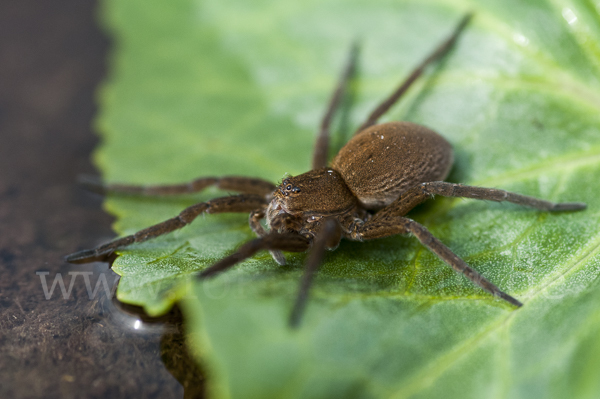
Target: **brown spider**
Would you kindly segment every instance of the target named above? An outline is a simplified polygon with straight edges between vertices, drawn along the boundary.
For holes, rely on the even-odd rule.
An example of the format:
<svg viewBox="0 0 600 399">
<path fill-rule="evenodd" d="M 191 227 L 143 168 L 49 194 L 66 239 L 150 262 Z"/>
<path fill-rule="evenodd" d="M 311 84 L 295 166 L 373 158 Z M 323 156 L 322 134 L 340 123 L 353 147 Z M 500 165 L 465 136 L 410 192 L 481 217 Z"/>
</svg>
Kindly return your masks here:
<svg viewBox="0 0 600 399">
<path fill-rule="evenodd" d="M 281 251 L 302 252 L 310 249 L 299 291 L 290 319 L 291 326 L 298 326 L 305 305 L 313 276 L 321 263 L 325 249 L 335 249 L 342 238 L 358 241 L 374 239 L 399 234 L 412 234 L 425 246 L 456 271 L 462 273 L 475 284 L 490 293 L 516 306 L 522 303 L 502 291 L 468 265 L 420 224 L 404 216 L 418 204 L 436 195 L 511 202 L 545 211 L 570 211 L 586 209 L 585 203 L 555 203 L 497 189 L 468 186 L 444 182 L 454 161 L 451 145 L 441 136 L 426 127 L 407 122 L 376 123 L 422 73 L 428 65 L 448 52 L 471 17 L 466 15 L 448 38 L 412 72 L 393 94 L 377 107 L 327 167 L 330 122 L 354 69 L 354 49 L 322 121 L 313 156 L 312 170 L 301 175 L 285 178 L 278 187 L 262 179 L 233 176 L 200 178 L 186 184 L 144 187 L 115 184 L 91 184 L 94 190 L 145 195 L 164 195 L 197 192 L 209 186 L 241 193 L 196 204 L 185 209 L 177 216 L 128 236 L 117 239 L 93 249 L 81 251 L 67 256 L 69 262 L 87 261 L 111 254 L 118 248 L 147 240 L 183 227 L 203 213 L 250 212 L 249 225 L 259 238 L 243 244 L 237 251 L 200 272 L 199 279 L 214 276 L 262 250 L 269 250 L 277 263 L 283 265 L 286 259 Z M 265 231 L 260 222 L 264 217 L 271 231 Z"/>
</svg>

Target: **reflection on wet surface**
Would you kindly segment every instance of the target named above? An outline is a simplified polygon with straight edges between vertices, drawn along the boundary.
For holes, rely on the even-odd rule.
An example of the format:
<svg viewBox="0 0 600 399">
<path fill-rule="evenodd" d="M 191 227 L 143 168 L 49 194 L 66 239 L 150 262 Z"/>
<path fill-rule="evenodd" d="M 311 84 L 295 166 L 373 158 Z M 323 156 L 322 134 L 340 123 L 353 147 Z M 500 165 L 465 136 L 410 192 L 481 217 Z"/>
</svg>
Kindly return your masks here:
<svg viewBox="0 0 600 399">
<path fill-rule="evenodd" d="M 117 277 L 105 262 L 71 266 L 62 260 L 64 255 L 112 238 L 111 218 L 102 211 L 100 197 L 80 191 L 74 183 L 79 173 L 95 174 L 88 158 L 97 142 L 90 128 L 95 112 L 94 91 L 104 75 L 107 41 L 95 25 L 94 4 L 75 0 L 58 0 L 51 2 L 0 2 L 0 184 L 0 380 L 0 398 L 7 398 L 147 398 L 201 397 L 202 393 L 202 375 L 185 351 L 180 312 L 177 308 L 158 320 L 150 320 L 136 308 L 118 303 L 112 296 Z"/>
</svg>

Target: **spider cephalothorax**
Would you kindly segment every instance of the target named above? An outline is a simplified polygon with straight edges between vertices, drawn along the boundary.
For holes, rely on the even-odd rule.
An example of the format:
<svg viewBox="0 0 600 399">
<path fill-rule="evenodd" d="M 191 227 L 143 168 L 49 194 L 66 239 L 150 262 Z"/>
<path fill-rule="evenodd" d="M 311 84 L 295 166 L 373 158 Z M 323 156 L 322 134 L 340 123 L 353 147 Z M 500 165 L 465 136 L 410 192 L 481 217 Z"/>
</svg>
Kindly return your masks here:
<svg viewBox="0 0 600 399">
<path fill-rule="evenodd" d="M 411 234 L 447 264 L 486 291 L 516 306 L 522 306 L 519 301 L 505 293 L 469 266 L 420 224 L 404 216 L 418 204 L 436 195 L 510 202 L 546 211 L 569 211 L 586 209 L 584 203 L 555 203 L 497 189 L 468 186 L 444 182 L 452 165 L 452 148 L 444 138 L 426 127 L 407 122 L 375 123 L 401 96 L 430 63 L 448 52 L 469 20 L 468 14 L 448 39 L 417 67 L 395 92 L 375 109 L 353 137 L 338 153 L 328 168 L 329 128 L 332 116 L 339 103 L 354 67 L 354 51 L 335 92 L 322 122 L 313 157 L 313 170 L 300 175 L 285 178 L 278 187 L 262 179 L 235 176 L 203 177 L 186 184 L 146 187 L 113 184 L 92 186 L 95 190 L 147 195 L 164 195 L 199 191 L 210 185 L 242 194 L 214 199 L 188 207 L 177 216 L 128 236 L 117 239 L 93 249 L 81 251 L 68 256 L 67 260 L 73 262 L 93 260 L 113 253 L 116 249 L 170 232 L 191 223 L 198 215 L 205 213 L 240 212 L 250 213 L 249 223 L 258 238 L 241 246 L 237 251 L 198 273 L 199 279 L 213 276 L 262 250 L 268 250 L 279 264 L 286 263 L 282 251 L 301 252 L 310 249 L 304 274 L 290 320 L 294 326 L 299 323 L 313 276 L 321 262 L 325 250 L 336 248 L 342 238 L 359 241 L 399 234 Z M 266 218 L 269 231 L 265 230 L 260 221 Z"/>
<path fill-rule="evenodd" d="M 274 191 L 273 198 L 267 209 L 267 223 L 273 231 L 284 232 L 289 232 L 293 231 L 307 237 L 314 237 L 321 220 L 326 217 L 336 217 L 357 211 L 358 202 L 338 172 L 330 168 L 320 168 L 300 175 L 284 179 L 279 187 Z"/>
<path fill-rule="evenodd" d="M 297 176 L 285 178 L 273 193 L 273 198 L 267 209 L 267 223 L 273 231 L 298 233 L 312 240 L 320 229 L 323 218 L 332 218 L 338 222 L 341 237 L 356 240 L 362 240 L 361 228 L 370 218 L 372 212 L 390 205 L 411 188 L 423 182 L 444 180 L 449 172 L 453 158 L 451 145 L 440 135 L 425 127 L 407 122 L 392 122 L 369 127 L 357 134 L 341 149 L 333 160 L 331 167 L 315 169 Z"/>
</svg>

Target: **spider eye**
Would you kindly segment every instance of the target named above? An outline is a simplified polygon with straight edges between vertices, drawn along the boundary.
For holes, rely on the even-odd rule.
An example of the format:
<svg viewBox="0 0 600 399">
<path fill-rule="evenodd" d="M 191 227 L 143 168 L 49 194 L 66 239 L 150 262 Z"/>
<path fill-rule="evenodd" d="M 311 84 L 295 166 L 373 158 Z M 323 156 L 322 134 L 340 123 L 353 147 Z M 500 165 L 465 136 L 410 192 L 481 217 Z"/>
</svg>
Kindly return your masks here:
<svg viewBox="0 0 600 399">
<path fill-rule="evenodd" d="M 291 190 L 292 186 L 291 185 L 287 185 L 286 188 L 286 190 Z"/>
<path fill-rule="evenodd" d="M 295 193 L 299 193 L 301 190 L 297 187 L 295 187 L 292 191 Z"/>
</svg>

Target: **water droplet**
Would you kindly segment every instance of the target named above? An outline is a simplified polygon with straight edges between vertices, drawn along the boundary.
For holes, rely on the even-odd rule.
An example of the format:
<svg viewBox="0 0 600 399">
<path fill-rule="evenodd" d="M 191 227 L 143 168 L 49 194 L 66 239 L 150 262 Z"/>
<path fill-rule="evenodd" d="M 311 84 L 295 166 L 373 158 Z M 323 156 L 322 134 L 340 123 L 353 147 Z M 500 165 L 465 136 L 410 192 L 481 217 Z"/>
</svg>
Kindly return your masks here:
<svg viewBox="0 0 600 399">
<path fill-rule="evenodd" d="M 520 33 L 517 32 L 513 34 L 513 40 L 518 44 L 522 46 L 527 46 L 529 43 L 529 39 Z"/>
<path fill-rule="evenodd" d="M 564 18 L 570 25 L 574 24 L 577 20 L 578 19 L 574 12 L 571 9 L 567 8 L 563 8 L 562 13 L 562 14 Z"/>
</svg>

